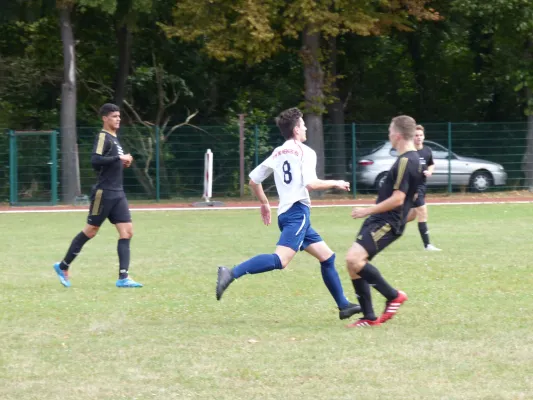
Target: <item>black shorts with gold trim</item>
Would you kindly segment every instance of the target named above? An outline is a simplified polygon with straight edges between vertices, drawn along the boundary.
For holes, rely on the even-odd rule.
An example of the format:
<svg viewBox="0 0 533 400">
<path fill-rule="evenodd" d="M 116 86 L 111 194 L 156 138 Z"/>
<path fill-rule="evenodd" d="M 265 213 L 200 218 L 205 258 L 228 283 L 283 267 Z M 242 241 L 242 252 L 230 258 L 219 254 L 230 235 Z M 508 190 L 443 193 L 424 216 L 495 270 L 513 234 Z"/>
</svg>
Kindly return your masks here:
<svg viewBox="0 0 533 400">
<path fill-rule="evenodd" d="M 91 201 L 87 223 L 94 226 L 101 226 L 103 222 L 107 219 L 113 224 L 122 223 L 127 223 L 132 221 L 128 203 L 124 192 L 100 189 L 92 190 Z"/>
<path fill-rule="evenodd" d="M 382 250 L 388 246 L 401 236 L 401 235 L 396 234 L 389 223 L 383 220 L 379 220 L 368 218 L 363 224 L 357 236 L 355 241 L 365 249 L 369 255 L 369 261 Z"/>
<path fill-rule="evenodd" d="M 420 185 L 417 190 L 417 192 L 415 200 L 414 200 L 412 208 L 417 208 L 422 206 L 426 204 L 425 200 L 425 196 L 427 191 L 427 189 L 426 185 Z"/>
</svg>

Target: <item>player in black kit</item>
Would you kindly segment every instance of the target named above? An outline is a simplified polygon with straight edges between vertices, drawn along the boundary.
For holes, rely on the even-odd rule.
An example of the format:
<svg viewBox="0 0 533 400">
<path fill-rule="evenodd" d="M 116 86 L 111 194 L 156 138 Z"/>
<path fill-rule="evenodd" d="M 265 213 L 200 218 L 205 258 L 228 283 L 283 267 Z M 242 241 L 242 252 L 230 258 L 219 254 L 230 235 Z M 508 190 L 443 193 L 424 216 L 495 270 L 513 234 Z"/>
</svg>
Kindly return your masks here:
<svg viewBox="0 0 533 400">
<path fill-rule="evenodd" d="M 71 287 L 68 271 L 71 264 L 81 250 L 85 243 L 95 236 L 103 222 L 107 219 L 115 226 L 119 234 L 118 247 L 117 247 L 119 262 L 119 276 L 115 286 L 122 288 L 135 288 L 144 286 L 128 277 L 130 258 L 130 241 L 133 235 L 133 227 L 130 211 L 123 187 L 123 168 L 130 166 L 133 159 L 129 153 L 125 155 L 117 137 L 117 131 L 120 125 L 120 110 L 116 105 L 107 103 L 101 107 L 99 113 L 103 121 L 103 128 L 95 139 L 91 160 L 92 166 L 98 174 L 98 180 L 92 191 L 90 208 L 86 226 L 73 240 L 63 260 L 54 264 L 54 269 L 58 276 L 61 283 L 66 287 Z"/>
<path fill-rule="evenodd" d="M 389 139 L 399 155 L 397 160 L 388 172 L 385 182 L 380 188 L 377 200 L 375 205 L 367 208 L 354 208 L 352 212 L 352 218 L 361 218 L 368 217 L 363 224 L 355 241 L 346 256 L 347 268 L 364 315 L 362 318 L 351 324 L 347 327 L 363 327 L 380 325 L 393 317 L 401 304 L 407 300 L 407 296 L 403 291 L 395 289 L 385 281 L 378 269 L 369 263 L 373 257 L 401 236 L 404 230 L 407 216 L 414 202 L 418 187 L 421 183 L 422 173 L 418 155 L 413 141 L 415 136 L 416 122 L 410 116 L 399 116 L 392 119 L 389 129 Z M 370 284 L 387 299 L 384 313 L 377 319 L 372 306 Z"/>
<path fill-rule="evenodd" d="M 442 251 L 440 249 L 430 243 L 429 232 L 427 225 L 428 215 L 427 206 L 425 202 L 425 196 L 427 189 L 426 182 L 427 178 L 431 176 L 435 167 L 431 149 L 423 144 L 425 138 L 424 127 L 421 125 L 417 125 L 414 142 L 419 154 L 423 175 L 423 180 L 418 189 L 418 196 L 407 218 L 407 222 L 410 222 L 416 218 L 418 221 L 418 228 L 426 251 Z"/>
</svg>

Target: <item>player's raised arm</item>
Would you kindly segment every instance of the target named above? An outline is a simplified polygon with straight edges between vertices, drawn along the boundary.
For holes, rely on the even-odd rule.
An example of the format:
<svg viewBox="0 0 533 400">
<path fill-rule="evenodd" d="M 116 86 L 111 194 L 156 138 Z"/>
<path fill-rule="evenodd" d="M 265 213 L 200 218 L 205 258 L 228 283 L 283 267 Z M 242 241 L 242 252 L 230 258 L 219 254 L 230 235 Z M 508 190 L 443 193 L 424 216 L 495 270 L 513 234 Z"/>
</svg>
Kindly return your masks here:
<svg viewBox="0 0 533 400">
<path fill-rule="evenodd" d="M 310 150 L 302 161 L 302 169 L 303 183 L 308 191 L 319 190 L 326 190 L 334 188 L 342 190 L 349 191 L 350 189 L 350 183 L 342 180 L 323 180 L 318 178 L 316 174 L 316 162 L 317 164 L 316 153 Z"/>
<path fill-rule="evenodd" d="M 361 218 L 376 214 L 384 213 L 395 209 L 403 205 L 410 186 L 411 176 L 412 172 L 409 163 L 409 159 L 406 157 L 401 157 L 398 163 L 392 168 L 390 172 L 394 178 L 394 185 L 392 195 L 383 201 L 373 206 L 366 208 L 354 208 L 352 211 L 352 218 Z"/>
<path fill-rule="evenodd" d="M 368 216 L 387 212 L 395 209 L 401 206 L 405 200 L 406 194 L 399 190 L 395 190 L 391 197 L 373 206 L 365 208 L 354 207 L 351 214 L 352 218 L 363 218 Z"/>
<path fill-rule="evenodd" d="M 350 183 L 346 181 L 340 180 L 326 180 L 316 179 L 306 185 L 307 190 L 311 191 L 316 190 L 321 190 L 334 189 L 332 188 L 348 191 L 350 190 Z"/>
</svg>

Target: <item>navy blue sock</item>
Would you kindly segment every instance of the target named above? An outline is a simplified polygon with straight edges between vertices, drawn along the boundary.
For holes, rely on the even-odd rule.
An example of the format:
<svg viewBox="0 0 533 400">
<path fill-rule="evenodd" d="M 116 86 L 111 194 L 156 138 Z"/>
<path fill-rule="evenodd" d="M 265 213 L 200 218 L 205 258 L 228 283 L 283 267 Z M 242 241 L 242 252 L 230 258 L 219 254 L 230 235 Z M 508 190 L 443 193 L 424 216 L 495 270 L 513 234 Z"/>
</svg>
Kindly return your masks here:
<svg viewBox="0 0 533 400">
<path fill-rule="evenodd" d="M 367 263 L 362 270 L 358 272 L 358 275 L 365 279 L 369 284 L 373 285 L 375 289 L 379 292 L 389 301 L 395 299 L 398 295 L 398 291 L 388 284 L 384 279 L 378 269 L 369 263 Z"/>
<path fill-rule="evenodd" d="M 357 298 L 362 309 L 364 318 L 370 320 L 376 320 L 376 318 L 372 304 L 371 292 L 371 288 L 369 284 L 365 279 L 360 278 L 358 279 L 353 279 L 352 283 L 354 287 Z"/>
<path fill-rule="evenodd" d="M 282 264 L 280 259 L 277 254 L 262 254 L 254 257 L 236 266 L 232 270 L 232 274 L 235 279 L 237 279 L 246 274 L 255 274 L 267 272 L 276 269 L 282 269 Z"/>
<path fill-rule="evenodd" d="M 324 282 L 329 291 L 337 304 L 338 308 L 341 309 L 347 307 L 350 303 L 345 297 L 339 276 L 335 267 L 335 253 L 330 258 L 320 263 L 321 265 L 321 271 Z"/>
</svg>

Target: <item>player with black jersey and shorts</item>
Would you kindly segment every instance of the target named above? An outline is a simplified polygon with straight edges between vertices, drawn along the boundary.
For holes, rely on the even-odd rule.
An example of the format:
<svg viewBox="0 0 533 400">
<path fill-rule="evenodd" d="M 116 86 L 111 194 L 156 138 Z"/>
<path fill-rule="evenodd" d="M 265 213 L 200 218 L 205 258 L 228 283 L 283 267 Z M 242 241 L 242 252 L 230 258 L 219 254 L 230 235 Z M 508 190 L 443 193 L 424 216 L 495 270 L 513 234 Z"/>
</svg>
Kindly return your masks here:
<svg viewBox="0 0 533 400">
<path fill-rule="evenodd" d="M 427 189 L 426 181 L 433 173 L 435 166 L 432 155 L 431 149 L 423 144 L 425 137 L 424 127 L 421 125 L 417 125 L 414 142 L 419 154 L 423 174 L 422 178 L 422 182 L 418 189 L 418 195 L 413 207 L 408 216 L 407 222 L 410 222 L 416 218 L 418 221 L 418 228 L 426 251 L 442 251 L 440 249 L 430 243 L 429 232 L 427 225 L 428 215 L 427 206 L 425 202 L 425 197 Z"/>
<path fill-rule="evenodd" d="M 70 287 L 69 267 L 81 250 L 85 243 L 95 236 L 103 223 L 107 218 L 115 226 L 119 234 L 117 249 L 119 261 L 119 275 L 115 285 L 120 288 L 135 288 L 144 286 L 129 277 L 130 251 L 130 241 L 133 235 L 133 227 L 129 207 L 123 187 L 123 168 L 130 166 L 133 160 L 131 154 L 125 154 L 117 138 L 117 131 L 120 125 L 120 110 L 116 105 L 108 103 L 102 106 L 99 113 L 103 121 L 103 128 L 96 137 L 93 148 L 91 159 L 92 165 L 98 175 L 98 180 L 91 193 L 91 202 L 86 226 L 73 240 L 63 260 L 54 264 L 54 269 L 64 287 Z"/>
<path fill-rule="evenodd" d="M 367 217 L 346 257 L 348 271 L 363 312 L 363 317 L 347 327 L 364 327 L 380 325 L 393 317 L 400 306 L 407 300 L 407 296 L 403 291 L 393 288 L 382 276 L 378 269 L 369 262 L 380 252 L 400 237 L 404 230 L 407 216 L 413 205 L 422 177 L 422 173 L 418 155 L 414 143 L 416 124 L 413 118 L 406 116 L 399 116 L 392 119 L 389 129 L 389 139 L 399 155 L 396 161 L 389 171 L 385 181 L 380 188 L 377 200 L 375 205 L 367 208 L 354 208 L 352 212 L 352 218 L 362 218 Z M 386 298 L 386 305 L 383 314 L 378 318 L 374 313 L 371 296 L 371 285 Z"/>
</svg>

